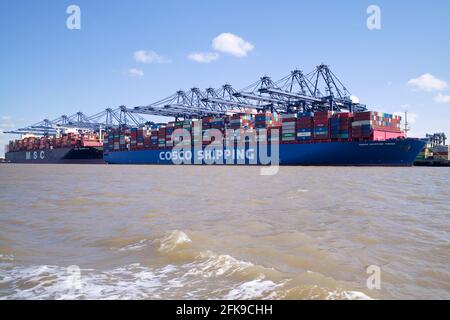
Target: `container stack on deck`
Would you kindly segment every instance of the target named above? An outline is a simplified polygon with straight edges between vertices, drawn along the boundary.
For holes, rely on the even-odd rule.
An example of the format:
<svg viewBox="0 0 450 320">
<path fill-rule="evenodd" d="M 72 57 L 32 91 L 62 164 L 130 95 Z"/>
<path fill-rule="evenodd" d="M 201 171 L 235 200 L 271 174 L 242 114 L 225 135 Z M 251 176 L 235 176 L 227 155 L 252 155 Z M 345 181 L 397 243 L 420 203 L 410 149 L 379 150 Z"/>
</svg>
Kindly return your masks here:
<svg viewBox="0 0 450 320">
<path fill-rule="evenodd" d="M 129 137 L 130 129 L 125 128 L 121 128 L 120 130 L 119 141 L 119 150 L 125 150 L 130 147 L 128 147 L 129 143 Z"/>
<path fill-rule="evenodd" d="M 139 128 L 137 132 L 136 147 L 137 145 L 138 150 L 140 150 L 144 149 L 145 141 L 145 140 L 147 137 L 147 129 L 145 128 Z M 145 146 L 148 147 L 148 146 L 149 145 Z"/>
<path fill-rule="evenodd" d="M 199 120 L 193 120 L 191 124 L 191 139 L 192 143 L 197 145 L 202 143 L 202 137 L 201 139 L 202 133 L 202 127 L 198 124 Z"/>
<path fill-rule="evenodd" d="M 274 121 L 272 114 L 268 112 L 264 112 L 266 113 L 260 113 L 254 116 L 254 127 L 256 131 L 257 135 L 258 142 L 266 142 L 268 139 L 269 131 L 268 133 L 269 128 L 273 125 Z"/>
<path fill-rule="evenodd" d="M 310 141 L 312 138 L 313 120 L 312 115 L 313 117 L 313 112 L 301 112 L 297 114 L 297 132 L 296 136 L 298 141 Z"/>
<path fill-rule="evenodd" d="M 329 137 L 329 122 L 332 115 L 332 111 L 320 111 L 314 113 L 313 121 L 314 135 L 314 140 L 317 141 L 328 141 Z"/>
<path fill-rule="evenodd" d="M 148 132 L 147 129 L 139 128 L 133 128 L 125 130 L 121 130 L 121 134 L 125 134 L 125 143 L 126 147 L 132 150 L 141 150 L 146 149 L 150 147 L 150 137 Z"/>
<path fill-rule="evenodd" d="M 109 131 L 104 134 L 103 145 L 104 150 L 112 150 L 113 146 L 113 140 L 112 131 Z"/>
<path fill-rule="evenodd" d="M 212 129 L 219 130 L 224 136 L 226 128 L 225 122 L 225 119 L 222 117 L 214 117 L 210 119 L 210 128 Z M 209 141 L 217 143 L 221 141 L 216 141 L 214 136 L 211 135 Z"/>
<path fill-rule="evenodd" d="M 158 133 L 158 147 L 162 148 L 166 147 L 166 127 L 163 126 L 159 128 Z"/>
<path fill-rule="evenodd" d="M 201 120 L 202 126 L 194 126 L 194 122 L 199 120 L 189 120 L 170 122 L 166 125 L 155 126 L 151 128 L 135 128 L 130 130 L 122 129 L 111 129 L 105 138 L 105 151 L 132 150 L 153 149 L 171 147 L 180 143 L 183 138 L 179 137 L 177 141 L 172 141 L 172 135 L 176 129 L 184 129 L 191 134 L 191 139 L 181 144 L 187 146 L 197 142 L 201 135 L 201 141 L 204 146 L 214 141 L 209 129 L 219 130 L 225 136 L 227 128 L 234 130 L 235 138 L 238 144 L 243 143 L 240 139 L 240 133 L 257 134 L 258 142 L 269 142 L 275 139 L 273 135 L 274 130 L 278 130 L 280 143 L 305 143 L 351 141 L 379 141 L 405 137 L 400 128 L 400 117 L 376 112 L 361 112 L 357 113 L 321 111 L 315 113 L 309 112 L 304 112 L 276 115 L 267 112 L 255 114 L 238 114 L 227 117 L 205 117 Z M 263 129 L 267 129 L 267 134 L 263 133 Z M 448 152 L 443 157 L 448 156 Z"/>
<path fill-rule="evenodd" d="M 149 129 L 149 135 L 146 137 L 148 142 L 148 147 L 147 145 L 146 150 L 147 148 L 151 149 L 159 147 L 158 146 L 158 130 L 156 127 L 152 127 L 154 128 Z"/>
<path fill-rule="evenodd" d="M 184 136 L 183 139 L 182 144 L 183 146 L 187 146 L 191 145 L 192 141 L 192 137 L 193 129 L 194 122 L 191 120 L 187 120 L 183 121 L 182 127 L 184 131 L 184 133 L 189 133 L 190 137 L 190 139 L 184 140 Z"/>
<path fill-rule="evenodd" d="M 25 151 L 40 150 L 61 148 L 74 147 L 101 147 L 102 145 L 100 138 L 98 134 L 90 133 L 85 133 L 81 134 L 77 133 L 68 133 L 58 137 L 52 136 L 34 137 L 36 136 L 26 137 L 22 139 L 9 142 L 8 147 L 9 152 L 21 151 Z"/>
<path fill-rule="evenodd" d="M 181 129 L 182 127 L 182 123 L 169 122 L 166 127 L 165 130 L 165 143 L 167 147 L 171 147 L 174 145 L 174 141 L 172 139 L 173 131 L 174 133 L 175 129 Z"/>
<path fill-rule="evenodd" d="M 137 142 L 138 128 L 131 128 L 130 135 L 130 149 L 133 150 L 137 150 Z"/>
<path fill-rule="evenodd" d="M 379 112 L 368 111 L 354 114 L 352 126 L 352 138 L 359 140 L 372 140 L 381 141 L 404 136 L 400 128 L 401 117 Z"/>
<path fill-rule="evenodd" d="M 297 115 L 295 114 L 283 114 L 281 115 L 282 127 L 281 125 L 282 130 L 281 141 L 284 143 L 291 143 L 295 142 L 296 138 L 296 129 Z"/>
<path fill-rule="evenodd" d="M 230 117 L 229 126 L 230 129 L 238 130 L 241 129 L 249 129 L 252 127 L 253 123 L 253 115 L 249 114 L 235 114 Z M 264 115 L 266 114 L 261 114 Z"/>
<path fill-rule="evenodd" d="M 353 113 L 335 113 L 330 120 L 330 136 L 332 140 L 344 141 L 349 139 L 350 136 Z"/>
</svg>

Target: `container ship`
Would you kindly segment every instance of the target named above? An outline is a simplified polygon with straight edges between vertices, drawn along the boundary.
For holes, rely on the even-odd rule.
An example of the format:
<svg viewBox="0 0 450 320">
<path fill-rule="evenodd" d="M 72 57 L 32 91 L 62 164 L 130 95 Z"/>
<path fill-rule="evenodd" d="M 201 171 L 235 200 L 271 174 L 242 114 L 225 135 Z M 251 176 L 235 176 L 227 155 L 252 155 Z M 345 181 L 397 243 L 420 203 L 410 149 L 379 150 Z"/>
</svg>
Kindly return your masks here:
<svg viewBox="0 0 450 320">
<path fill-rule="evenodd" d="M 44 136 L 40 137 L 31 135 L 26 136 L 19 140 L 10 141 L 5 151 L 5 161 L 11 163 L 48 163 L 71 164 L 100 164 L 104 163 L 103 156 L 103 145 L 98 134 L 94 133 L 68 133 L 58 136 Z"/>
<path fill-rule="evenodd" d="M 87 129 L 83 135 L 80 131 L 58 137 L 26 138 L 9 143 L 6 160 L 10 162 L 138 164 L 162 164 L 301 165 L 411 166 L 426 144 L 423 140 L 408 138 L 401 129 L 401 116 L 367 110 L 366 106 L 356 100 L 326 64 L 320 64 L 311 72 L 305 74 L 300 70 L 294 70 L 288 75 L 275 82 L 268 75 L 241 90 L 236 90 L 228 83 L 217 89 L 209 88 L 204 90 L 194 87 L 187 92 L 180 90 L 170 96 L 146 106 L 136 107 L 132 109 L 122 106 L 87 117 L 81 112 L 50 121 L 46 120 L 26 128 L 18 129 L 17 133 L 39 130 L 57 130 L 74 126 Z M 173 121 L 156 124 L 141 117 L 145 115 L 168 117 Z"/>
<path fill-rule="evenodd" d="M 173 121 L 163 125 L 135 128 L 117 128 L 106 132 L 104 142 L 104 160 L 110 164 L 192 164 L 267 165 L 271 164 L 290 165 L 380 166 L 411 166 L 426 143 L 418 139 L 406 138 L 404 132 L 400 129 L 401 117 L 389 114 L 371 111 L 357 112 L 316 111 L 279 114 L 267 112 L 252 114 L 236 114 L 218 117 L 205 117 L 195 120 Z M 260 152 L 262 148 L 266 153 Z"/>
</svg>

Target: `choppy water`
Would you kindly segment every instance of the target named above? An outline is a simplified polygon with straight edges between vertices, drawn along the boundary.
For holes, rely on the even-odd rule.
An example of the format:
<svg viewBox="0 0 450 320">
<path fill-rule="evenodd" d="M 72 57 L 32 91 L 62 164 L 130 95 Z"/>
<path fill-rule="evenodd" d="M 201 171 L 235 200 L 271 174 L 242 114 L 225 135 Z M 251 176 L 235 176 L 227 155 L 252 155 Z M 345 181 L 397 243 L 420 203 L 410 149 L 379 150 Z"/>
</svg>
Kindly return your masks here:
<svg viewBox="0 0 450 320">
<path fill-rule="evenodd" d="M 123 166 L 55 165 L 6 165 L 0 165 L 0 299 L 137 298 L 226 299 L 355 299 L 366 298 L 383 299 L 450 298 L 450 171 L 446 168 L 371 168 L 283 167 L 276 176 L 260 176 L 258 167 Z M 381 267 L 381 289 L 368 290 L 366 269 L 370 264 Z"/>
</svg>

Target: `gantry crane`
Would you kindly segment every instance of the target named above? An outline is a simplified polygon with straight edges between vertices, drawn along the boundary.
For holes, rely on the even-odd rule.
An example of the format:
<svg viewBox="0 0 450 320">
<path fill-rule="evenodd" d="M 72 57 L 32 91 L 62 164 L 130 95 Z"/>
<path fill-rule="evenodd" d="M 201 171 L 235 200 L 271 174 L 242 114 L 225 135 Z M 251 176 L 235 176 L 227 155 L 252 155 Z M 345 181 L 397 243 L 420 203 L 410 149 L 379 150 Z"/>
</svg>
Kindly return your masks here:
<svg viewBox="0 0 450 320">
<path fill-rule="evenodd" d="M 342 111 L 366 111 L 366 106 L 352 101 L 350 93 L 326 64 L 320 64 L 313 71 L 305 75 L 301 70 L 295 69 L 288 75 L 275 82 L 268 76 L 263 76 L 259 80 L 240 90 L 236 90 L 229 84 L 224 85 L 219 89 L 207 88 L 204 92 L 195 87 L 187 92 L 180 90 L 168 97 L 150 105 L 128 109 L 132 113 L 167 116 L 177 118 L 196 118 L 209 115 L 222 115 L 232 113 L 243 113 L 251 111 L 260 111 L 269 110 L 273 112 L 282 113 L 300 111 L 317 111 L 321 110 Z"/>
<path fill-rule="evenodd" d="M 63 115 L 53 120 L 44 119 L 44 120 L 26 127 L 11 131 L 6 131 L 5 134 L 18 134 L 55 135 L 65 129 L 76 129 L 96 132 L 116 127 L 125 126 L 136 126 L 140 127 L 150 122 L 139 115 L 129 113 L 131 112 L 124 106 L 121 106 L 115 109 L 109 108 L 92 116 L 87 116 L 82 112 L 78 112 L 70 116 Z"/>
<path fill-rule="evenodd" d="M 228 114 L 267 111 L 282 113 L 301 111 L 317 111 L 321 110 L 342 111 L 366 111 L 366 106 L 352 101 L 350 93 L 347 89 L 331 70 L 328 65 L 320 64 L 314 70 L 307 74 L 297 69 L 292 71 L 286 76 L 277 81 L 273 81 L 269 76 L 263 76 L 259 80 L 240 90 L 236 90 L 229 84 L 225 84 L 220 89 L 208 88 L 203 91 L 198 88 L 194 87 L 187 91 L 179 90 L 173 95 L 146 106 L 140 106 L 132 108 L 121 106 L 115 109 L 109 108 L 90 117 L 81 112 L 68 116 L 64 115 L 52 121 L 46 119 L 31 126 L 4 133 L 16 133 L 20 134 L 31 133 L 43 135 L 54 134 L 63 128 L 77 128 L 96 131 L 122 126 L 128 127 L 133 126 L 141 127 L 147 124 L 153 124 L 138 114 L 171 117 L 177 119 L 187 119 L 200 118 L 206 116 L 220 116 Z"/>
</svg>

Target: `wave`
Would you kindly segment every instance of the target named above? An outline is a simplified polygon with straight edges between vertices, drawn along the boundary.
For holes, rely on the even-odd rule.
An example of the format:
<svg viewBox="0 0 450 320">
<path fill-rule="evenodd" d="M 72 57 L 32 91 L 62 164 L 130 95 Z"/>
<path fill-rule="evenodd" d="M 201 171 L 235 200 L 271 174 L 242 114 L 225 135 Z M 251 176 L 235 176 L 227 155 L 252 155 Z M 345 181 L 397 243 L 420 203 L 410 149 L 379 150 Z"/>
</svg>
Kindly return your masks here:
<svg viewBox="0 0 450 320">
<path fill-rule="evenodd" d="M 123 247 L 119 248 L 119 251 L 134 251 L 144 249 L 147 245 L 147 239 L 142 239 L 135 243 L 130 244 Z"/>
<path fill-rule="evenodd" d="M 160 240 L 159 239 L 160 245 L 158 251 L 168 253 L 168 252 L 172 252 L 186 245 L 187 244 L 192 243 L 192 240 L 182 231 L 176 230 L 171 232 L 166 236 Z"/>
<path fill-rule="evenodd" d="M 152 241 L 145 239 L 129 244 L 118 250 L 144 250 L 147 245 L 153 245 L 152 249 L 171 262 L 160 267 L 144 265 L 140 263 L 134 263 L 106 270 L 80 269 L 76 266 L 65 267 L 53 265 L 27 266 L 0 265 L 0 287 L 7 289 L 0 291 L 1 299 L 365 299 L 370 298 L 363 293 L 347 288 L 344 284 L 314 272 L 309 272 L 299 275 L 288 274 L 225 254 L 221 254 L 208 250 L 196 250 L 194 241 L 183 231 L 176 230 Z M 183 254 L 183 260 L 171 259 L 179 254 Z"/>
<path fill-rule="evenodd" d="M 0 254 L 0 261 L 14 261 L 14 256 L 10 254 Z"/>
<path fill-rule="evenodd" d="M 260 279 L 256 279 L 251 281 L 245 282 L 234 288 L 223 298 L 229 300 L 240 300 L 261 298 L 262 297 L 267 296 L 267 298 L 270 298 L 272 293 L 273 293 L 274 289 L 282 285 L 283 284 L 277 284 L 272 281 L 268 280 Z"/>
</svg>

